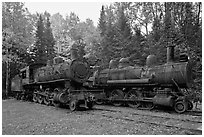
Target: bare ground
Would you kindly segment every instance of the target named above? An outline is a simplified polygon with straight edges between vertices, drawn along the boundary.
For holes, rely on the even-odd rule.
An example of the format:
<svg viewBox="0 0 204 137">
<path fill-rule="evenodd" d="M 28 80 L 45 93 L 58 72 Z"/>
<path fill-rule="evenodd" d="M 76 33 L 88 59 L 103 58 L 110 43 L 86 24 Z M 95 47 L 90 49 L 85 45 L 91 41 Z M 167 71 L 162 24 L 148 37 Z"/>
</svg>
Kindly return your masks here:
<svg viewBox="0 0 204 137">
<path fill-rule="evenodd" d="M 130 134 L 149 135 L 187 135 L 191 134 L 196 135 L 202 135 L 202 115 L 182 114 L 178 114 L 159 111 L 136 110 L 129 108 L 125 107 L 101 106 L 96 105 L 92 110 L 84 110 L 72 112 L 68 109 L 64 108 L 56 108 L 52 106 L 47 106 L 30 102 L 18 101 L 14 99 L 7 100 L 2 100 L 2 134 L 5 135 L 77 135 L 105 135 L 103 134 L 112 135 L 126 135 Z"/>
</svg>

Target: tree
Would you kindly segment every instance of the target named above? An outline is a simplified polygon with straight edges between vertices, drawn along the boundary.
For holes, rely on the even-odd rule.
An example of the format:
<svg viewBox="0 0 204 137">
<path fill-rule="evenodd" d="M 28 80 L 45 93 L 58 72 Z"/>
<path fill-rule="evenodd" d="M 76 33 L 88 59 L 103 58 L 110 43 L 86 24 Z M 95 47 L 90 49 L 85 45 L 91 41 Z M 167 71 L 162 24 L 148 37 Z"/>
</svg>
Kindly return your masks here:
<svg viewBox="0 0 204 137">
<path fill-rule="evenodd" d="M 47 59 L 46 53 L 47 55 L 46 48 L 46 40 L 45 36 L 44 32 L 45 34 L 45 29 L 42 17 L 42 15 L 39 15 L 39 18 L 37 22 L 37 28 L 35 36 L 35 41 L 34 46 L 35 46 L 34 50 L 35 56 L 34 54 L 35 58 L 35 62 L 41 62 L 46 63 Z"/>
<path fill-rule="evenodd" d="M 106 29 L 104 37 L 103 36 L 101 40 L 100 44 L 101 42 L 100 48 L 101 46 L 101 53 L 100 53 L 102 61 L 104 66 L 108 66 L 108 63 L 112 57 L 113 59 L 114 57 L 117 53 L 115 52 L 117 52 L 113 47 L 115 46 L 117 38 L 116 40 L 116 32 L 115 21 L 116 23 L 114 15 L 113 7 L 111 4 L 110 6 L 106 8 L 105 13 L 106 11 L 106 23 L 107 21 Z"/>
<path fill-rule="evenodd" d="M 118 14 L 117 24 L 117 28 L 120 34 L 122 35 L 123 39 L 130 39 L 131 37 L 131 29 L 129 25 L 127 17 L 126 17 L 124 12 L 124 8 L 122 5 L 119 9 Z"/>
<path fill-rule="evenodd" d="M 132 36 L 131 31 L 130 24 L 129 26 L 128 20 L 124 12 L 124 9 L 123 4 L 119 7 L 118 12 L 116 26 L 118 46 L 116 47 L 119 47 L 121 51 L 118 52 L 122 52 L 122 57 L 126 57 L 128 55 L 129 51 L 129 49 L 131 45 L 130 41 Z"/>
<path fill-rule="evenodd" d="M 153 22 L 152 29 L 153 40 L 156 42 L 158 42 L 159 41 L 161 37 L 163 32 L 162 31 L 162 25 L 161 21 L 158 17 L 156 18 L 155 18 Z"/>
<path fill-rule="evenodd" d="M 2 84 L 5 85 L 3 84 L 7 85 L 2 87 L 6 87 L 6 97 L 10 91 L 10 81 L 12 77 L 16 74 L 18 69 L 24 65 L 29 62 L 30 59 L 27 51 L 28 47 L 32 44 L 34 39 L 32 34 L 33 30 L 33 27 L 30 14 L 26 8 L 24 8 L 24 4 L 19 2 L 3 2 L 2 5 L 2 57 L 3 69 L 2 67 L 3 74 L 7 74 L 2 76 Z"/>
<path fill-rule="evenodd" d="M 51 60 L 53 59 L 55 55 L 55 51 L 54 48 L 55 42 L 52 32 L 50 20 L 49 17 L 50 19 L 50 15 L 48 14 L 47 18 L 46 16 L 45 29 L 45 33 L 44 31 L 45 35 L 44 33 L 45 37 L 45 41 L 46 45 L 44 46 L 46 46 L 47 56 L 47 60 Z"/>
<path fill-rule="evenodd" d="M 104 36 L 106 31 L 106 22 L 105 13 L 104 6 L 103 4 L 101 11 L 100 10 L 100 15 L 98 27 L 100 31 L 101 36 Z"/>
</svg>

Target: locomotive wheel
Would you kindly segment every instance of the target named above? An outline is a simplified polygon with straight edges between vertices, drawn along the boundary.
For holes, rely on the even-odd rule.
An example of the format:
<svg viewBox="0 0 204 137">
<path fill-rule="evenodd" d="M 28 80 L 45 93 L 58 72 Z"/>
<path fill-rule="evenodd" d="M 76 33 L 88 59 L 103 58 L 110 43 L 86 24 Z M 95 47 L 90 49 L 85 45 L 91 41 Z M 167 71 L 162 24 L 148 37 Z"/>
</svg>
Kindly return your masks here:
<svg viewBox="0 0 204 137">
<path fill-rule="evenodd" d="M 192 102 L 188 100 L 187 102 L 188 104 L 187 110 L 192 110 L 193 106 L 193 103 Z"/>
<path fill-rule="evenodd" d="M 156 106 L 152 103 L 154 102 L 146 102 L 145 105 L 146 108 L 150 110 L 151 110 Z"/>
<path fill-rule="evenodd" d="M 29 99 L 28 95 L 24 95 L 24 100 L 27 101 L 28 101 L 28 97 Z"/>
<path fill-rule="evenodd" d="M 18 100 L 21 100 L 22 94 L 20 92 L 18 95 Z"/>
<path fill-rule="evenodd" d="M 18 101 L 20 96 L 18 92 L 16 95 L 16 98 Z"/>
<path fill-rule="evenodd" d="M 38 99 L 37 94 L 33 94 L 33 102 L 37 103 L 38 101 Z"/>
<path fill-rule="evenodd" d="M 96 100 L 96 104 L 101 105 L 103 104 L 103 101 L 101 99 L 97 99 L 99 100 Z"/>
<path fill-rule="evenodd" d="M 124 97 L 123 91 L 119 89 L 115 89 L 117 90 L 113 90 L 111 94 L 111 99 L 114 99 L 112 100 L 117 99 L 123 99 Z M 121 106 L 123 103 L 119 101 L 114 101 L 111 103 L 115 106 Z"/>
<path fill-rule="evenodd" d="M 20 98 L 20 100 L 24 100 L 25 99 L 25 95 L 23 93 Z"/>
<path fill-rule="evenodd" d="M 94 105 L 94 102 L 87 102 L 87 107 L 90 109 L 92 109 Z"/>
<path fill-rule="evenodd" d="M 57 94 L 59 91 L 59 89 L 57 88 L 53 90 L 56 91 L 52 93 L 50 99 L 52 99 L 51 104 L 56 107 L 60 107 L 61 106 L 60 102 L 59 102 L 55 100 L 54 99 L 54 98 Z"/>
<path fill-rule="evenodd" d="M 51 105 L 50 97 L 51 99 L 50 94 L 50 88 L 47 88 L 45 91 L 46 96 L 44 97 L 44 101 L 45 105 L 49 106 L 50 105 Z"/>
<path fill-rule="evenodd" d="M 38 103 L 43 104 L 43 98 L 40 94 L 38 97 Z"/>
<path fill-rule="evenodd" d="M 45 105 L 49 106 L 50 104 L 49 96 L 48 95 L 42 99 L 45 99 L 43 100 L 45 104 Z"/>
<path fill-rule="evenodd" d="M 140 96 L 139 95 L 136 91 L 132 90 L 128 93 L 127 92 L 126 98 L 129 99 L 134 100 L 139 98 Z M 138 101 L 133 101 L 135 102 L 129 102 L 127 103 L 129 107 L 136 108 L 137 108 L 142 104 Z"/>
<path fill-rule="evenodd" d="M 77 100 L 74 99 L 70 101 L 69 106 L 70 110 L 73 111 L 77 110 L 78 108 L 78 104 Z"/>
<path fill-rule="evenodd" d="M 174 106 L 175 111 L 178 113 L 183 113 L 187 110 L 187 106 L 186 102 L 182 101 L 177 101 Z"/>
<path fill-rule="evenodd" d="M 61 104 L 59 102 L 53 101 L 52 100 L 52 105 L 54 105 L 56 107 L 60 107 Z"/>
</svg>

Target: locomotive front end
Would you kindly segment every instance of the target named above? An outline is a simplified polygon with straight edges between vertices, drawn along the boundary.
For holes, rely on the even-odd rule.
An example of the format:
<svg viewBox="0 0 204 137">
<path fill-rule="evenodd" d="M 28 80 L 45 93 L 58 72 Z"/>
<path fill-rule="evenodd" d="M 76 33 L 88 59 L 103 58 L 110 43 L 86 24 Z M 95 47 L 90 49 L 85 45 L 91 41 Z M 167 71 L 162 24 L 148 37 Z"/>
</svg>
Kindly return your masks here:
<svg viewBox="0 0 204 137">
<path fill-rule="evenodd" d="M 177 63 L 168 63 L 163 65 L 157 66 L 155 66 L 148 68 L 146 72 L 145 72 L 147 76 L 152 77 L 152 82 L 154 83 L 158 83 L 163 87 L 167 87 L 178 86 L 181 88 L 187 88 L 191 87 L 192 81 L 192 70 L 191 63 L 189 62 L 179 62 Z"/>
<path fill-rule="evenodd" d="M 78 51 L 76 48 L 72 48 L 70 52 L 71 54 L 71 61 L 72 59 L 70 66 L 69 71 L 71 79 L 76 82 L 80 83 L 84 83 L 89 78 L 90 72 L 90 68 L 89 64 L 84 58 L 79 56 Z"/>
<path fill-rule="evenodd" d="M 155 70 L 155 72 L 159 71 L 157 77 L 158 78 L 155 78 L 156 81 L 162 84 L 172 84 L 181 88 L 187 88 L 191 87 L 193 81 L 192 78 L 192 65 L 190 61 L 188 60 L 188 56 L 185 54 L 180 54 L 180 58 L 178 63 L 174 62 L 174 46 L 170 46 L 170 44 L 167 48 L 167 63 L 161 66 L 158 66 L 158 70 Z"/>
<path fill-rule="evenodd" d="M 90 67 L 87 61 L 78 59 L 74 60 L 73 60 L 70 66 L 70 73 L 72 80 L 76 81 L 74 82 L 82 83 L 86 81 L 89 77 L 90 71 Z"/>
</svg>

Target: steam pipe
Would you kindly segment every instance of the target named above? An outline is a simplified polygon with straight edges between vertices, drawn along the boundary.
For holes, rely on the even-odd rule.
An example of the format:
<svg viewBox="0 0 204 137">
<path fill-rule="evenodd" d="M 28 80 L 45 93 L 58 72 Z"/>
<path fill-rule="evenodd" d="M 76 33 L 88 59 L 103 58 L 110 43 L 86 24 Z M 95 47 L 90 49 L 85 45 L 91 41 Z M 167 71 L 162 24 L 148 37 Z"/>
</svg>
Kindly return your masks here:
<svg viewBox="0 0 204 137">
<path fill-rule="evenodd" d="M 150 79 L 129 79 L 127 80 L 108 80 L 107 83 L 112 84 L 117 84 L 115 83 L 120 84 L 118 83 L 122 84 L 127 84 L 127 83 L 131 84 L 129 83 L 138 84 L 150 83 Z"/>
</svg>

